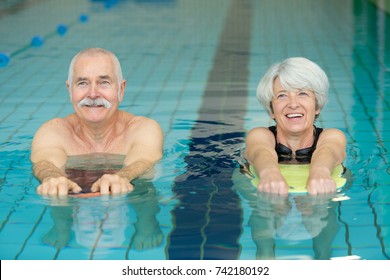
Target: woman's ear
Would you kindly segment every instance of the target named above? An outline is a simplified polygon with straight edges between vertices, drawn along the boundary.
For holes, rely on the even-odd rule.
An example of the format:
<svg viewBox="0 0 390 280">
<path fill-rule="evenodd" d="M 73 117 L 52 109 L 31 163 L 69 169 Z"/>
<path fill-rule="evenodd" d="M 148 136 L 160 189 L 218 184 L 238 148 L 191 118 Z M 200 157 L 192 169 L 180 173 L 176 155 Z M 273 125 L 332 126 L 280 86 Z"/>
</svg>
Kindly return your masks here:
<svg viewBox="0 0 390 280">
<path fill-rule="evenodd" d="M 269 110 L 269 114 L 271 118 L 275 121 L 275 117 L 273 107 L 272 102 L 270 102 Z"/>
</svg>

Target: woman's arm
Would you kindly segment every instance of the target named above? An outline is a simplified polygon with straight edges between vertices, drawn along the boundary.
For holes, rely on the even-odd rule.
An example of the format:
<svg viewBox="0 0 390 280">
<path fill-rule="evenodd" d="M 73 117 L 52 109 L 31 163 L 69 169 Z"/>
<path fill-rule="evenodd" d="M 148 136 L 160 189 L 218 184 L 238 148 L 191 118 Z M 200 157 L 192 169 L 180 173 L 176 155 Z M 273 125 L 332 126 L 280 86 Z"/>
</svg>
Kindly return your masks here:
<svg viewBox="0 0 390 280">
<path fill-rule="evenodd" d="M 335 167 L 343 162 L 346 156 L 346 138 L 343 132 L 337 129 L 326 129 L 321 133 L 315 150 L 312 157 L 309 177 L 307 183 L 307 188 L 309 193 L 312 194 L 331 193 L 336 191 L 336 184 L 331 175 Z"/>
<path fill-rule="evenodd" d="M 255 169 L 260 180 L 258 187 L 259 191 L 284 195 L 288 194 L 288 186 L 286 181 L 279 170 L 278 159 L 275 149 L 275 139 L 273 133 L 267 128 L 254 128 L 248 134 L 246 140 L 246 146 L 245 157 Z"/>
</svg>

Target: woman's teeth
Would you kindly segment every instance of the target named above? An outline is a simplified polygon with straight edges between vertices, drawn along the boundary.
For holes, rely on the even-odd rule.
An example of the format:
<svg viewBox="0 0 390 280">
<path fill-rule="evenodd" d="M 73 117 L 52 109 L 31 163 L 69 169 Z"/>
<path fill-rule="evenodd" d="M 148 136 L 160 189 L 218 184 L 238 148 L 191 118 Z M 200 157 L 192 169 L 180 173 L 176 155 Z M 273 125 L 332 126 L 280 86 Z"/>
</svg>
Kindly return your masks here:
<svg viewBox="0 0 390 280">
<path fill-rule="evenodd" d="M 298 113 L 292 113 L 294 114 L 289 114 L 285 115 L 289 118 L 292 118 L 303 117 L 303 114 Z"/>
</svg>

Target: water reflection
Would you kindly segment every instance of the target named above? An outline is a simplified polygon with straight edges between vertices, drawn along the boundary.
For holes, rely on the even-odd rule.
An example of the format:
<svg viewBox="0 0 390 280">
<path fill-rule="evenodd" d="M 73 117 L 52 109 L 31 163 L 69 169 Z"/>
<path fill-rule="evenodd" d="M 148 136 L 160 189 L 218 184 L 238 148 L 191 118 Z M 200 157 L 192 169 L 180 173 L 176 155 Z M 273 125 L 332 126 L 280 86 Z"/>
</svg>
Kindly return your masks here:
<svg viewBox="0 0 390 280">
<path fill-rule="evenodd" d="M 124 257 L 129 258 L 129 250 L 144 250 L 154 248 L 161 245 L 164 237 L 156 216 L 160 210 L 155 188 L 151 180 L 145 179 L 139 179 L 134 182 L 135 188 L 133 192 L 123 195 L 86 197 L 82 196 L 59 199 L 51 199 L 50 209 L 53 225 L 43 238 L 43 242 L 58 249 L 68 246 L 80 246 L 90 249 L 90 259 L 96 258 L 96 254 L 101 254 L 99 258 L 115 248 L 122 248 L 127 253 Z M 102 169 L 102 157 L 86 166 L 81 169 L 70 162 L 72 167 L 65 170 L 70 178 L 80 184 L 83 188 L 83 192 L 88 193 L 92 183 L 104 173 L 108 171 Z M 109 171 L 116 171 L 119 166 L 115 157 L 110 157 L 111 163 L 106 158 L 105 165 Z"/>
<path fill-rule="evenodd" d="M 203 137 L 193 137 L 189 147 L 190 153 L 184 158 L 187 165 L 186 172 L 176 177 L 174 185 L 172 189 L 178 200 L 172 212 L 175 225 L 169 236 L 168 258 L 172 260 L 177 259 L 185 260 L 192 259 L 237 259 L 240 251 L 240 245 L 237 241 L 240 234 L 241 216 L 241 210 L 240 199 L 236 192 L 232 191 L 232 175 L 236 167 L 231 155 L 227 155 L 228 150 L 242 145 L 242 133 L 222 133 Z M 193 133 L 203 133 L 206 132 L 197 130 Z"/>
<path fill-rule="evenodd" d="M 60 201 L 53 199 L 53 205 L 49 207 L 53 221 L 53 227 L 46 234 L 42 240 L 47 244 L 53 246 L 59 249 L 69 245 L 75 241 L 78 245 L 95 250 L 99 248 L 125 248 L 139 250 L 143 250 L 153 248 L 161 245 L 163 238 L 163 234 L 156 216 L 159 212 L 158 202 L 155 190 L 151 183 L 146 181 L 141 184 L 137 184 L 134 192 L 125 196 L 117 197 L 73 198 L 66 201 Z M 126 235 L 129 232 L 133 232 L 131 236 Z M 129 229 L 134 226 L 134 231 Z"/>
<path fill-rule="evenodd" d="M 283 242 L 288 243 L 289 248 L 294 249 L 294 245 L 311 240 L 314 254 L 314 259 L 329 259 L 332 255 L 332 242 L 339 228 L 336 212 L 337 202 L 332 201 L 333 195 L 312 196 L 308 195 L 299 195 L 279 196 L 271 194 L 259 193 L 245 177 L 244 175 L 236 174 L 240 181 L 235 181 L 235 188 L 241 196 L 249 205 L 251 213 L 249 219 L 249 223 L 252 238 L 256 246 L 256 259 L 274 259 L 278 258 L 276 252 L 278 248 L 277 244 Z M 308 256 L 299 256 L 306 258 Z"/>
<path fill-rule="evenodd" d="M 74 156 L 69 156 L 65 167 L 65 171 L 69 179 L 77 183 L 82 189 L 82 193 L 90 193 L 91 191 L 92 184 L 105 174 L 112 174 L 121 168 L 122 168 L 125 157 L 124 155 L 111 154 L 103 153 L 95 153 L 91 154 Z"/>
</svg>

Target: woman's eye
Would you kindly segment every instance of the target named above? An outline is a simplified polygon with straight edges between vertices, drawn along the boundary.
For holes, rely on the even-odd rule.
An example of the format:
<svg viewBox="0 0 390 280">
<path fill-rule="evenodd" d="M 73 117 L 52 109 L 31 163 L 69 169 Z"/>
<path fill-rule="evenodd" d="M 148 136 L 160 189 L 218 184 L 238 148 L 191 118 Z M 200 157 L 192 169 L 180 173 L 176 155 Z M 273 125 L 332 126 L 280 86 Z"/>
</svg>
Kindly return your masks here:
<svg viewBox="0 0 390 280">
<path fill-rule="evenodd" d="M 304 91 L 302 91 L 298 93 L 300 94 L 298 95 L 303 96 L 309 96 L 309 93 Z"/>
<path fill-rule="evenodd" d="M 278 100 L 279 99 L 282 99 L 286 97 L 288 95 L 284 93 L 280 93 L 276 96 Z"/>
</svg>

